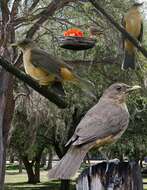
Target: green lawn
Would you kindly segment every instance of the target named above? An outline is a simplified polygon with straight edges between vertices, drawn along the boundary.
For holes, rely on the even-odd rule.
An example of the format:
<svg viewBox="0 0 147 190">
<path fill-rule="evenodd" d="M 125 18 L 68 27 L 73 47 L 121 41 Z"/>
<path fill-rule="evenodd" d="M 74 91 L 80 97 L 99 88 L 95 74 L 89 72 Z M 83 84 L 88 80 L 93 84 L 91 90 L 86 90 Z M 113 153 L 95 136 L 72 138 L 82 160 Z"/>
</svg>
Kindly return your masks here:
<svg viewBox="0 0 147 190">
<path fill-rule="evenodd" d="M 48 180 L 47 173 L 49 172 L 45 171 L 41 171 L 41 183 L 35 185 L 27 184 L 27 176 L 24 170 L 22 174 L 18 174 L 18 170 L 7 170 L 6 174 L 5 183 L 5 190 L 59 190 L 60 183 L 58 182 L 60 181 L 55 181 L 49 182 Z M 147 177 L 142 180 L 147 183 Z M 144 185 L 144 190 L 147 190 L 147 185 Z M 74 186 L 73 184 L 73 188 L 74 190 Z"/>
<path fill-rule="evenodd" d="M 147 183 L 147 177 L 145 177 L 144 179 L 143 177 L 143 182 L 146 183 Z M 144 185 L 144 190 L 147 190 L 147 184 Z"/>
<path fill-rule="evenodd" d="M 53 181 L 49 182 L 48 179 L 47 174 L 49 173 L 46 171 L 41 171 L 41 183 L 35 184 L 37 185 L 27 184 L 27 176 L 25 171 L 21 174 L 18 173 L 18 170 L 8 170 L 6 171 L 5 184 L 5 190 L 59 190 L 60 184 L 60 182 L 58 181 Z M 74 182 L 72 185 L 73 189 L 74 190 Z"/>
<path fill-rule="evenodd" d="M 48 182 L 47 173 L 46 171 L 41 172 L 41 183 L 34 185 L 29 184 L 25 183 L 27 182 L 27 176 L 24 170 L 22 174 L 18 174 L 18 171 L 16 170 L 10 170 L 6 172 L 5 185 L 5 190 L 55 190 L 59 189 L 59 183 L 58 181 L 52 182 Z"/>
</svg>

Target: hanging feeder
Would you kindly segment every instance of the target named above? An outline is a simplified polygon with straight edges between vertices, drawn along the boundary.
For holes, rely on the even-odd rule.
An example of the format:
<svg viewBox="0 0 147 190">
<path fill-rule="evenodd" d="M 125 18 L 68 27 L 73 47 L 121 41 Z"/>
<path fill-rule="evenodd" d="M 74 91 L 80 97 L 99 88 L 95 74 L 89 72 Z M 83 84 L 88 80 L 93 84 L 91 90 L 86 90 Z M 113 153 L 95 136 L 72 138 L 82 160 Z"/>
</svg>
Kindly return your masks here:
<svg viewBox="0 0 147 190">
<path fill-rule="evenodd" d="M 83 32 L 78 29 L 70 29 L 64 32 L 64 36 L 62 36 L 58 37 L 58 41 L 61 48 L 72 50 L 84 50 L 92 48 L 95 46 L 96 40 L 91 38 L 84 37 L 84 36 Z"/>
</svg>

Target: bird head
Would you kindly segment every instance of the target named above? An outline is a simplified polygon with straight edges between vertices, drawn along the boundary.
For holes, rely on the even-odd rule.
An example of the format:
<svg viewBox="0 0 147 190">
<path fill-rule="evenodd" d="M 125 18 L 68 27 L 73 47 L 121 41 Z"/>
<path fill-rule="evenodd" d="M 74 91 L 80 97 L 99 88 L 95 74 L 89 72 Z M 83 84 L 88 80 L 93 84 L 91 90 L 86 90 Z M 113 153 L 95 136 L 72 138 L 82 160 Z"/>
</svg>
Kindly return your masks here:
<svg viewBox="0 0 147 190">
<path fill-rule="evenodd" d="M 134 91 L 135 90 L 140 89 L 141 87 L 137 85 L 133 86 L 130 86 L 123 83 L 114 83 L 116 84 L 112 84 L 109 88 L 104 91 L 103 97 L 111 99 L 119 103 L 121 103 L 125 102 L 127 95 Z"/>
<path fill-rule="evenodd" d="M 34 46 L 34 44 L 32 40 L 30 39 L 24 39 L 24 40 L 16 42 L 16 43 L 11 44 L 12 47 L 18 47 L 22 50 L 24 50 L 30 47 Z"/>
</svg>

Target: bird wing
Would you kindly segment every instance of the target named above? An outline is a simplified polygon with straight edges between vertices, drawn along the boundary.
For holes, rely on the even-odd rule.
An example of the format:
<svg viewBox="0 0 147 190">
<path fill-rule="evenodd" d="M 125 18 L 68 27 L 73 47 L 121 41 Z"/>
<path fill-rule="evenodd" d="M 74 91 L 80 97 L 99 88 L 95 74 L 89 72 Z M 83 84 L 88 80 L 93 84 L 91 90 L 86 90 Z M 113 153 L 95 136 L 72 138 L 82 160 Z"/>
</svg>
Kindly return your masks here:
<svg viewBox="0 0 147 190">
<path fill-rule="evenodd" d="M 141 28 L 140 33 L 138 37 L 138 39 L 141 43 L 142 42 L 143 36 L 143 22 L 141 22 Z"/>
<path fill-rule="evenodd" d="M 102 104 L 100 105 L 98 104 L 91 109 L 85 116 L 79 124 L 75 132 L 74 137 L 76 137 L 75 142 L 74 141 L 73 145 L 81 145 L 86 143 L 93 142 L 99 139 L 102 139 L 111 135 L 114 135 L 120 132 L 126 128 L 128 124 L 129 118 L 128 112 L 124 109 L 123 109 L 119 106 L 112 104 L 106 103 L 108 104 Z"/>
<path fill-rule="evenodd" d="M 54 74 L 58 76 L 60 76 L 60 68 L 63 67 L 70 68 L 71 70 L 71 67 L 67 65 L 64 61 L 60 60 L 57 58 L 49 54 L 43 50 L 37 48 L 33 48 L 31 51 L 31 58 L 32 64 L 36 67 L 43 69 L 45 71 L 50 74 Z"/>
</svg>

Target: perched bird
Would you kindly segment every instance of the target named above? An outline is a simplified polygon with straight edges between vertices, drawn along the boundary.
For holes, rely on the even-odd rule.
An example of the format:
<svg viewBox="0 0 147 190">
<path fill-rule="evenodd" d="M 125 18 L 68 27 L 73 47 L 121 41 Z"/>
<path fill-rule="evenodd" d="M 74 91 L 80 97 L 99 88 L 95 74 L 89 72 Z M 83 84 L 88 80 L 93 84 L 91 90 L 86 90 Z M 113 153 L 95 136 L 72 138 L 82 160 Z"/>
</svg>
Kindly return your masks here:
<svg viewBox="0 0 147 190">
<path fill-rule="evenodd" d="M 143 23 L 142 18 L 139 11 L 139 7 L 144 3 L 135 3 L 129 10 L 124 17 L 122 23 L 127 32 L 129 32 L 133 37 L 137 39 L 141 42 L 142 41 L 143 33 Z M 124 70 L 129 68 L 134 69 L 135 69 L 135 60 L 136 48 L 129 40 L 125 39 L 124 40 L 123 44 L 124 50 L 124 59 L 122 65 L 122 69 Z"/>
<path fill-rule="evenodd" d="M 97 36 L 103 35 L 103 31 L 101 31 L 95 26 L 93 25 L 89 27 L 90 38 L 93 38 Z"/>
<path fill-rule="evenodd" d="M 62 84 L 63 81 L 70 81 L 76 84 L 82 88 L 86 90 L 88 90 L 92 92 L 94 89 L 93 85 L 90 81 L 83 79 L 74 73 L 73 68 L 60 59 L 57 58 L 51 55 L 45 51 L 37 47 L 35 43 L 31 40 L 30 39 L 26 39 L 17 43 L 11 44 L 11 46 L 16 46 L 20 48 L 22 50 L 23 54 L 23 60 L 25 71 L 25 72 L 38 82 L 41 85 L 46 86 L 51 85 L 52 89 L 61 95 L 65 95 L 64 90 Z"/>
<path fill-rule="evenodd" d="M 78 125 L 73 135 L 66 145 L 67 146 L 71 146 L 65 155 L 53 169 L 49 170 L 49 179 L 68 179 L 73 176 L 79 167 L 85 156 L 88 151 L 93 147 L 97 147 L 99 148 L 105 145 L 113 143 L 123 134 L 127 127 L 129 122 L 129 115 L 127 107 L 125 103 L 126 98 L 129 93 L 134 90 L 140 88 L 140 86 L 134 86 L 132 87 L 122 83 L 115 83 L 105 90 L 102 96 L 97 104 L 89 110 Z"/>
</svg>

